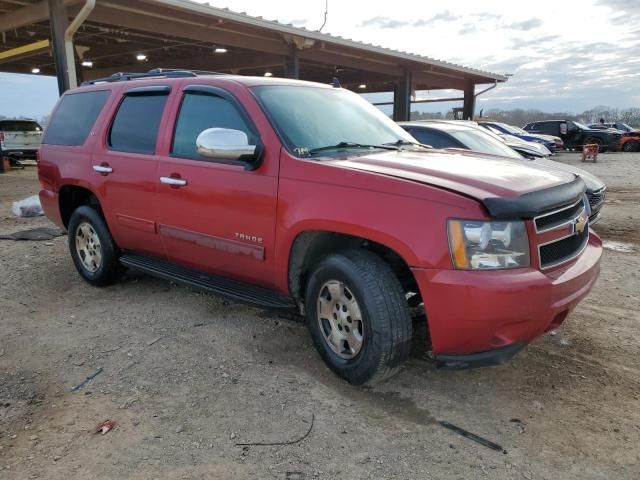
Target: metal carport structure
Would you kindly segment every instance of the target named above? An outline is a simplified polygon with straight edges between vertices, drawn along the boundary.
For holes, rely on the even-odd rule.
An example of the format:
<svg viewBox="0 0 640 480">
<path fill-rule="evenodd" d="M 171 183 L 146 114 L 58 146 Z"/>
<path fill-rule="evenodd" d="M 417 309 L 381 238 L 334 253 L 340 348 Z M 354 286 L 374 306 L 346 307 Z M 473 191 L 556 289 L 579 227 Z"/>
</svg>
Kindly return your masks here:
<svg viewBox="0 0 640 480">
<path fill-rule="evenodd" d="M 267 74 L 328 83 L 336 76 L 343 87 L 362 93 L 375 92 L 394 92 L 393 117 L 397 120 L 409 120 L 412 91 L 452 89 L 463 91 L 463 118 L 473 118 L 477 85 L 504 82 L 508 77 L 430 58 L 351 40 L 186 0 L 0 0 L 0 72 L 56 74 L 61 92 L 80 81 L 98 78 L 117 72 L 143 72 L 155 67 L 192 69 L 253 75 Z"/>
</svg>

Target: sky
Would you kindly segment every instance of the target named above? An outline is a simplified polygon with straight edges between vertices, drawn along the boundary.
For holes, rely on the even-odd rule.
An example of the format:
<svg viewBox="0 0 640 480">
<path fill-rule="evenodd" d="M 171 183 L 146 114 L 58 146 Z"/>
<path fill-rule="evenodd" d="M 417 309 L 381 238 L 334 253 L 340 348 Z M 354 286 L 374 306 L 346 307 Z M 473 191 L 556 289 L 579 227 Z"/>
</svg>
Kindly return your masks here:
<svg viewBox="0 0 640 480">
<path fill-rule="evenodd" d="M 512 75 L 508 82 L 479 97 L 477 108 L 492 109 L 535 108 L 546 111 L 563 111 L 578 113 L 598 105 L 623 108 L 640 106 L 640 0 L 538 0 L 526 6 L 521 2 L 507 2 L 503 0 L 457 0 L 446 2 L 422 0 L 341 0 L 329 0 L 329 14 L 323 32 L 386 47 L 423 55 L 493 72 Z M 0 114 L 11 116 L 21 115 L 39 118 L 48 113 L 57 99 L 55 79 L 30 75 L 0 74 Z M 206 0 L 209 4 L 317 30 L 323 23 L 325 0 Z M 451 92 L 418 92 L 418 97 L 451 96 Z M 429 104 L 431 110 L 444 110 L 451 107 L 444 104 Z"/>
</svg>

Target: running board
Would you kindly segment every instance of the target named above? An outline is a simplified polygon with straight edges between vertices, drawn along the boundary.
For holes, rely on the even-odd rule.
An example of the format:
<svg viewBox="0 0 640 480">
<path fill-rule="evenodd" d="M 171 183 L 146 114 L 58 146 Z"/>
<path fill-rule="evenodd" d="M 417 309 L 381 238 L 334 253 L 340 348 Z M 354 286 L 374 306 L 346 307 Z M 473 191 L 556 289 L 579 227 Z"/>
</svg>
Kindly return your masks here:
<svg viewBox="0 0 640 480">
<path fill-rule="evenodd" d="M 268 289 L 183 267 L 151 257 L 129 253 L 125 253 L 120 258 L 120 263 L 129 268 L 141 271 L 160 278 L 210 292 L 232 300 L 268 308 L 279 309 L 296 309 L 295 302 L 290 298 Z"/>
</svg>

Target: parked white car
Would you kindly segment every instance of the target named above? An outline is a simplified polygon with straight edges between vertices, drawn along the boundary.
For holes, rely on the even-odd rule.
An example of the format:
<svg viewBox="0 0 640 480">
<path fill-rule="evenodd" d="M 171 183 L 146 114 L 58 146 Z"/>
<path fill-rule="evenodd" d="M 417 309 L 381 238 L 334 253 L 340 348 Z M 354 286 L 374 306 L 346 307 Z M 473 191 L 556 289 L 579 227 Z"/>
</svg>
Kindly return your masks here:
<svg viewBox="0 0 640 480">
<path fill-rule="evenodd" d="M 24 159 L 36 159 L 37 155 L 37 151 L 40 145 L 42 137 L 42 127 L 36 122 L 32 120 L 12 119 L 0 120 L 0 157 L 7 157 L 13 161 L 18 161 Z"/>
</svg>

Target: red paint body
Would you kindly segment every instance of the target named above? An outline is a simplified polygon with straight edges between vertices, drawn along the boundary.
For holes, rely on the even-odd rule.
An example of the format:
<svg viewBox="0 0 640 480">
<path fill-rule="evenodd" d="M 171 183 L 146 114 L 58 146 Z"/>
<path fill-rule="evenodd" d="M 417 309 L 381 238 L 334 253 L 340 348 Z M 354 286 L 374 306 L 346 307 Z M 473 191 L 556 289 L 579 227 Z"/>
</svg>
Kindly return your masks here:
<svg viewBox="0 0 640 480">
<path fill-rule="evenodd" d="M 82 87 L 82 91 L 110 89 L 112 93 L 85 144 L 79 147 L 41 145 L 39 171 L 42 188 L 40 196 L 45 213 L 62 227 L 58 193 L 63 186 L 76 185 L 90 190 L 98 198 L 113 238 L 121 248 L 149 254 L 181 264 L 267 287 L 289 295 L 289 259 L 295 237 L 306 231 L 328 231 L 348 234 L 377 242 L 398 253 L 411 268 L 424 299 L 434 353 L 460 354 L 485 351 L 515 342 L 529 341 L 562 322 L 567 313 L 587 294 L 598 275 L 601 250 L 600 239 L 591 231 L 588 248 L 572 262 L 542 272 L 538 267 L 537 244 L 549 240 L 545 234 L 537 234 L 529 220 L 531 267 L 512 270 L 460 272 L 452 267 L 446 228 L 448 218 L 489 219 L 480 199 L 488 197 L 510 197 L 572 181 L 568 173 L 533 168 L 521 163 L 467 153 L 419 152 L 389 152 L 320 161 L 296 158 L 286 150 L 250 90 L 254 85 L 295 83 L 286 80 L 220 76 L 182 79 L 155 79 Z M 216 86 L 229 92 L 243 105 L 259 133 L 264 149 L 263 163 L 253 172 L 239 165 L 175 158 L 169 154 L 183 87 L 195 84 Z M 106 143 L 108 129 L 125 90 L 137 86 L 171 85 L 154 156 L 110 151 Z M 158 182 L 162 175 L 188 179 L 188 186 L 178 188 Z M 106 175 L 93 172 L 93 165 L 109 165 L 114 171 Z"/>
</svg>

